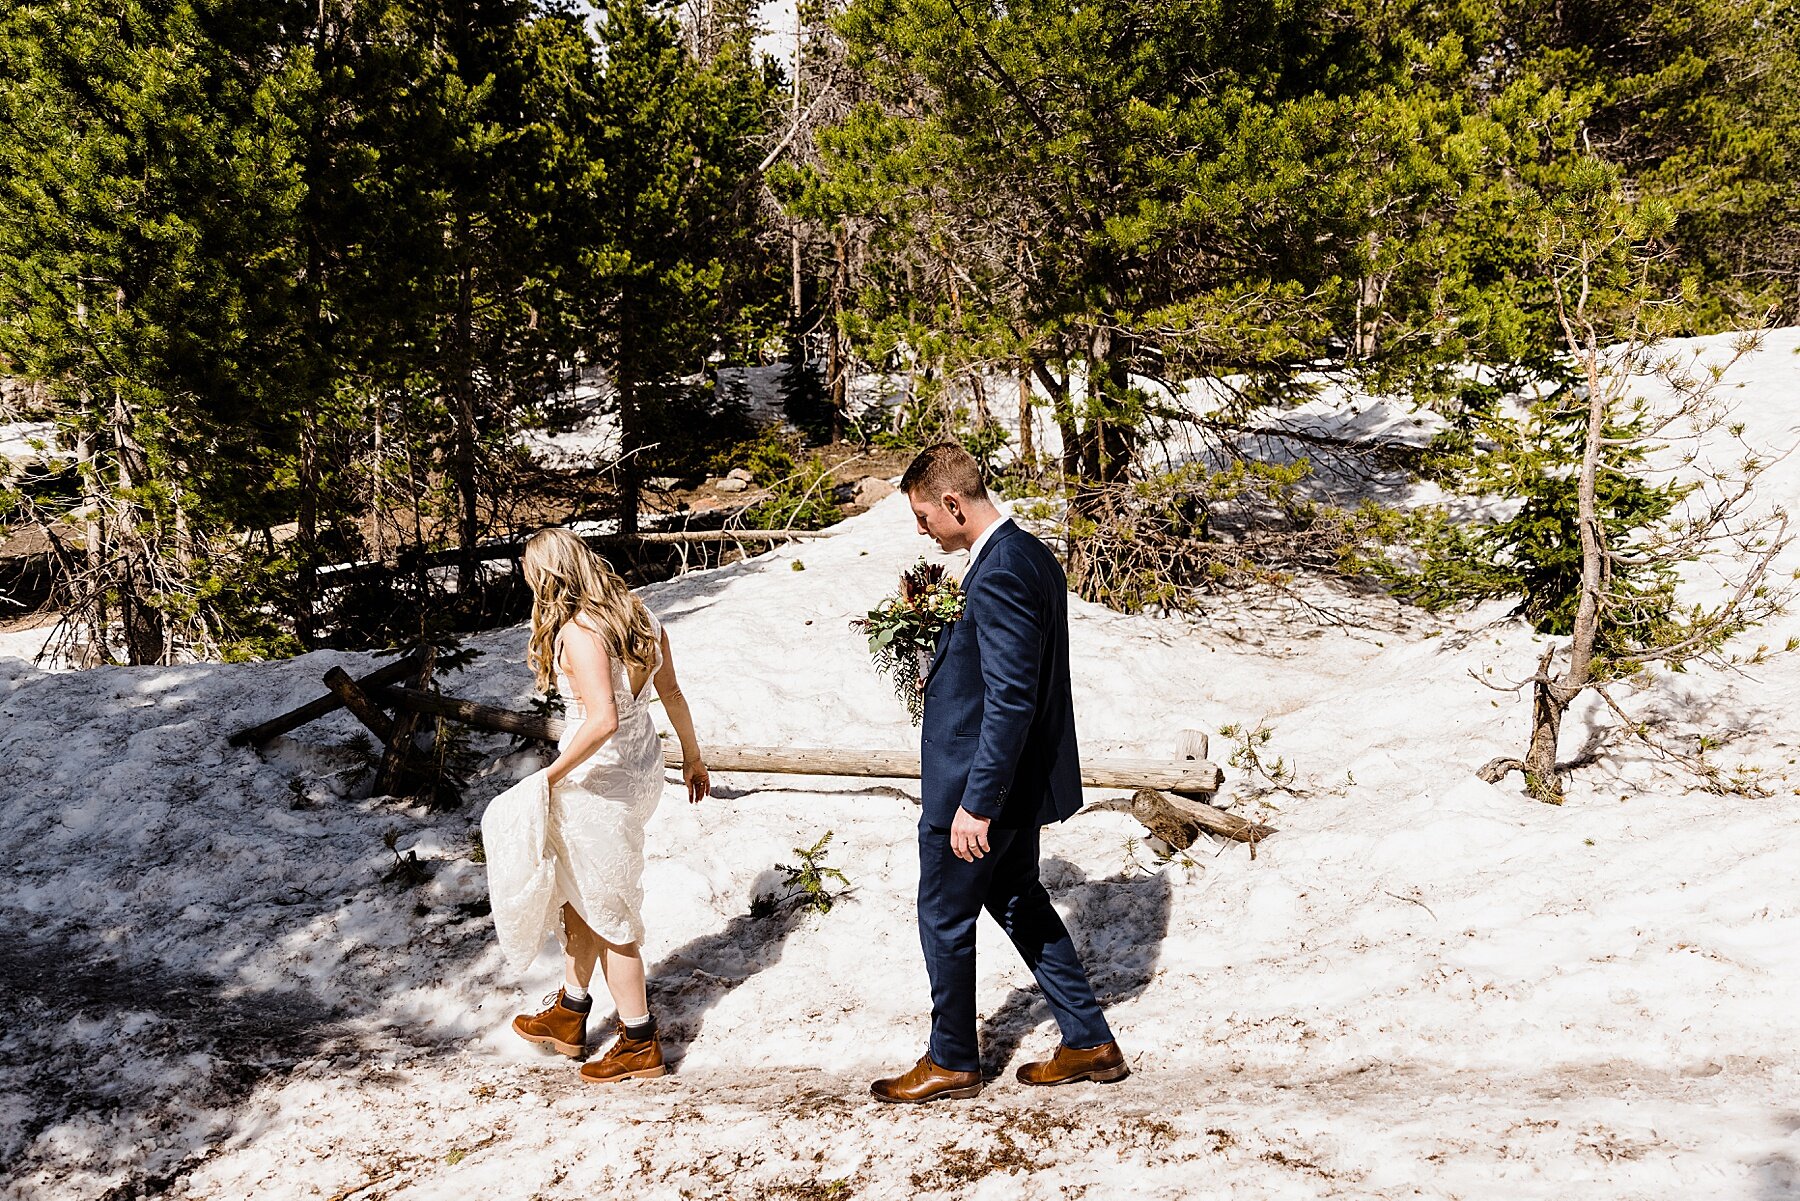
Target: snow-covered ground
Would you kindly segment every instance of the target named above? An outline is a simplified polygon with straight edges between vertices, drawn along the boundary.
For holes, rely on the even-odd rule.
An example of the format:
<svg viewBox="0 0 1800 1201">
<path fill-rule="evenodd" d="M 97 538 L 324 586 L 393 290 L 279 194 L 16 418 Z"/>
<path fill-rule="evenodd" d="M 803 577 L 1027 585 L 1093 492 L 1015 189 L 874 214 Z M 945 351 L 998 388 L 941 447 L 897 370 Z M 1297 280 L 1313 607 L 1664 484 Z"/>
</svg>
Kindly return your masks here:
<svg viewBox="0 0 1800 1201">
<path fill-rule="evenodd" d="M 57 450 L 55 424 L 48 422 L 0 422 L 0 459 L 21 462 L 47 461 L 68 456 L 67 452 Z M 0 462 L 0 479 L 6 474 L 4 464 Z"/>
<path fill-rule="evenodd" d="M 40 659 L 54 633 L 54 626 L 45 624 L 0 631 L 0 661 L 11 658 L 32 662 Z"/>
<path fill-rule="evenodd" d="M 1629 742 L 1598 743 L 1559 809 L 1475 780 L 1476 765 L 1522 748 L 1528 707 L 1469 678 L 1528 675 L 1536 639 L 1498 605 L 1441 624 L 1365 597 L 1362 628 L 1319 627 L 1276 608 L 1222 608 L 1200 623 L 1127 616 L 1072 602 L 1079 722 L 1085 754 L 1169 754 L 1180 730 L 1264 720 L 1301 779 L 1265 818 L 1281 831 L 1257 850 L 1206 844 L 1159 868 L 1126 814 L 1094 809 L 1045 832 L 1046 879 L 1079 939 L 1135 1072 L 1125 1083 L 1038 1092 L 1013 1082 L 1010 1068 L 1054 1045 L 1055 1029 L 1012 950 L 984 919 L 981 997 L 987 1061 L 1000 1077 L 976 1100 L 897 1110 L 872 1103 L 866 1084 L 917 1059 L 928 1027 L 925 979 L 913 925 L 915 783 L 721 775 L 716 799 L 691 809 L 672 785 L 650 830 L 647 923 L 653 1001 L 678 1064 L 670 1078 L 606 1090 L 580 1085 L 572 1062 L 525 1047 L 507 1025 L 557 985 L 549 952 L 523 981 L 507 976 L 479 906 L 485 880 L 470 843 L 484 801 L 539 761 L 498 738 L 466 810 L 437 814 L 361 798 L 355 724 L 341 713 L 276 741 L 261 754 L 225 746 L 226 735 L 317 694 L 326 668 L 367 669 L 372 657 L 324 652 L 281 664 L 49 672 L 0 656 L 0 813 L 7 831 L 0 910 L 0 1156 L 7 1195 L 25 1198 L 1031 1197 L 1800 1199 L 1800 885 L 1800 660 L 1669 677 L 1642 699 L 1727 742 L 1719 758 L 1764 769 L 1773 796 L 1699 793 Z M 848 625 L 928 546 L 893 497 L 823 539 L 643 590 L 666 624 L 703 739 L 719 743 L 904 747 L 915 736 Z M 1800 331 L 1782 331 L 1736 376 L 1752 438 L 1783 448 L 1800 439 Z M 830 915 L 752 917 L 750 899 L 825 831 L 855 891 Z M 517 706 L 530 698 L 520 629 L 476 639 L 486 654 L 445 690 Z M 383 883 L 389 829 L 435 871 L 416 889 Z M 1565 757 L 1582 755 L 1608 722 L 1584 707 L 1566 725 Z M 1763 477 L 1769 503 L 1800 501 L 1800 459 Z M 1791 616 L 1751 640 L 1779 645 L 1800 626 Z"/>
</svg>

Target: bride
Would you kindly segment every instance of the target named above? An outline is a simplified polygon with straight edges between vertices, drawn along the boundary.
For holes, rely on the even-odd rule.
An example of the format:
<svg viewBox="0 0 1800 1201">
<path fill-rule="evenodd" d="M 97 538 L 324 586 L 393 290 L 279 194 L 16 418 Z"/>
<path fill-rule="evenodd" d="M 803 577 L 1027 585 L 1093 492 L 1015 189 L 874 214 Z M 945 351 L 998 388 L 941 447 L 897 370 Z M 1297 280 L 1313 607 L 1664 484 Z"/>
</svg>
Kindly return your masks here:
<svg viewBox="0 0 1800 1201">
<path fill-rule="evenodd" d="M 692 803 L 708 795 L 710 785 L 686 702 L 676 681 L 667 632 L 610 567 L 569 530 L 552 528 L 534 534 L 523 549 L 523 575 L 534 595 L 528 661 L 541 691 L 554 682 L 566 705 L 567 726 L 545 776 L 550 791 L 545 845 L 554 861 L 555 895 L 561 902 L 560 940 L 565 952 L 564 985 L 546 1010 L 513 1020 L 519 1036 L 576 1058 L 585 1053 L 591 1000 L 588 989 L 597 962 L 617 1012 L 617 1039 L 604 1056 L 581 1067 L 582 1078 L 595 1083 L 663 1075 L 666 1070 L 655 1022 L 649 1011 L 641 946 L 645 825 L 662 794 L 664 762 L 658 733 L 649 712 L 649 687 L 653 682 L 682 749 L 682 774 Z"/>
</svg>

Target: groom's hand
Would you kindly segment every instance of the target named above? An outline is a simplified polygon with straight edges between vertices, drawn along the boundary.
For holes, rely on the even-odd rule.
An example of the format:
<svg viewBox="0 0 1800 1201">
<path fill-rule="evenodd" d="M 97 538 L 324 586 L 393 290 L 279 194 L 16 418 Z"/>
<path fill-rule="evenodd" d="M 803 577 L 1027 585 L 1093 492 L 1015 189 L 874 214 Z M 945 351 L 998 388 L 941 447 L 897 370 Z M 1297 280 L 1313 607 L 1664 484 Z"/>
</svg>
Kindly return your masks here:
<svg viewBox="0 0 1800 1201">
<path fill-rule="evenodd" d="M 970 862 L 982 857 L 989 851 L 988 834 L 991 819 L 974 815 L 959 806 L 950 829 L 950 842 L 953 853 L 965 861 Z"/>
</svg>

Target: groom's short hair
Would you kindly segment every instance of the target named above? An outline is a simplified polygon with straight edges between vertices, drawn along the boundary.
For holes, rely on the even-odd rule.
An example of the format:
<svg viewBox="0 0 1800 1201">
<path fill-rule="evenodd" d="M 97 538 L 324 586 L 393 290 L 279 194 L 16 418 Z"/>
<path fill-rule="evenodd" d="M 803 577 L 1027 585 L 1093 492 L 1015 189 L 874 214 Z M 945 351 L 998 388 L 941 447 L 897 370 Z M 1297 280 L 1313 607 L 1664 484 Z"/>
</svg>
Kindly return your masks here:
<svg viewBox="0 0 1800 1201">
<path fill-rule="evenodd" d="M 900 490 L 910 497 L 922 492 L 935 501 L 949 492 L 969 500 L 986 500 L 987 492 L 979 462 L 955 441 L 945 441 L 928 446 L 915 457 L 901 478 Z"/>
</svg>

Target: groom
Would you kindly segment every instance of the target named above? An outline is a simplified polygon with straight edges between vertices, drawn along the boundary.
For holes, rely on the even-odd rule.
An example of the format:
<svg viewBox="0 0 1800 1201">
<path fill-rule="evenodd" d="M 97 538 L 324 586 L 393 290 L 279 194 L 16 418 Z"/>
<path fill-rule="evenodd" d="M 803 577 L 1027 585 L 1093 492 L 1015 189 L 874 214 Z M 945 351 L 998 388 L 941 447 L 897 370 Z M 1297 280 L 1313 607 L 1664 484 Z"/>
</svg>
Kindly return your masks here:
<svg viewBox="0 0 1800 1201">
<path fill-rule="evenodd" d="M 955 443 L 939 443 L 918 454 L 901 479 L 920 530 L 946 551 L 969 550 L 962 617 L 941 637 L 927 677 L 922 736 L 923 812 L 919 828 L 918 922 L 934 1003 L 929 1051 L 908 1073 L 874 1082 L 872 1092 L 882 1102 L 912 1103 L 977 1095 L 982 1084 L 976 1026 L 976 919 L 984 908 L 1007 934 L 1034 975 L 1061 1030 L 1062 1043 L 1050 1059 L 1023 1065 L 1017 1078 L 1032 1086 L 1122 1079 L 1130 1072 L 1101 1011 L 1068 932 L 1039 879 L 1039 828 L 1074 814 L 1082 800 L 1070 681 L 1065 576 L 1042 542 L 1001 514 L 988 497 L 977 462 Z"/>
</svg>

